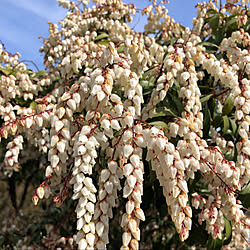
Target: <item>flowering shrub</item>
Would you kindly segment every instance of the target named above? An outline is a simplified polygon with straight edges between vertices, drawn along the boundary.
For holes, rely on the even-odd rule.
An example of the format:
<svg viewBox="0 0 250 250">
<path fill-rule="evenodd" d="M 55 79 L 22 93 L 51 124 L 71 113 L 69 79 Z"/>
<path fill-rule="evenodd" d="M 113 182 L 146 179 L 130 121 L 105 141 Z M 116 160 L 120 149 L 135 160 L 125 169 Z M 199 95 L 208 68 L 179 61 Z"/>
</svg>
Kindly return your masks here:
<svg viewBox="0 0 250 250">
<path fill-rule="evenodd" d="M 66 17 L 58 25 L 49 23 L 49 36 L 40 50 L 44 55 L 44 64 L 47 70 L 35 72 L 27 68 L 19 59 L 19 54 L 9 54 L 2 45 L 0 51 L 1 73 L 0 84 L 1 146 L 3 161 L 1 169 L 8 182 L 14 213 L 6 217 L 2 228 L 0 242 L 5 247 L 57 247 L 88 249 L 105 249 L 109 244 L 116 249 L 119 243 L 122 249 L 138 249 L 140 238 L 142 248 L 193 246 L 217 249 L 225 245 L 239 249 L 246 247 L 250 222 L 245 213 L 249 205 L 250 147 L 249 135 L 250 113 L 250 40 L 249 33 L 250 27 L 248 1 L 227 0 L 225 6 L 212 1 L 197 4 L 197 17 L 193 19 L 192 30 L 177 23 L 168 16 L 165 6 L 155 2 L 141 10 L 130 4 L 125 4 L 118 0 L 94 0 L 96 6 L 90 9 L 86 0 L 76 3 L 65 0 L 58 0 L 59 4 L 68 10 Z M 30 225 L 22 224 L 25 218 L 22 208 L 29 183 L 37 185 L 33 192 L 33 203 L 44 210 L 40 218 L 28 218 Z M 135 32 L 128 24 L 136 13 L 148 16 L 148 20 L 143 33 Z M 27 180 L 23 196 L 18 206 L 15 188 L 22 179 Z M 47 200 L 52 198 L 57 208 Z"/>
</svg>

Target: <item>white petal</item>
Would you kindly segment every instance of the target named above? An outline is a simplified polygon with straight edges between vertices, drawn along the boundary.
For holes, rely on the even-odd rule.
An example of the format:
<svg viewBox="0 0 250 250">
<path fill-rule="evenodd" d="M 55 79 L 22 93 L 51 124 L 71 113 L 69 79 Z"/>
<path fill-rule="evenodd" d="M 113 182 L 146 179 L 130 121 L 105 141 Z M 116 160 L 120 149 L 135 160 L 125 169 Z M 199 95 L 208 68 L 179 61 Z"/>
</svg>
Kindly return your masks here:
<svg viewBox="0 0 250 250">
<path fill-rule="evenodd" d="M 131 175 L 127 177 L 127 182 L 129 186 L 133 188 L 135 185 L 137 180 L 135 176 L 133 175 Z"/>
<path fill-rule="evenodd" d="M 57 120 L 55 123 L 55 131 L 57 132 L 64 127 L 64 125 L 62 121 L 61 120 Z"/>
<path fill-rule="evenodd" d="M 65 142 L 61 141 L 60 140 L 57 144 L 57 148 L 60 153 L 63 153 L 65 150 L 66 145 Z"/>
<path fill-rule="evenodd" d="M 90 233 L 89 232 L 86 236 L 86 239 L 89 245 L 92 247 L 94 246 L 95 236 L 94 234 Z"/>
<path fill-rule="evenodd" d="M 134 206 L 134 201 L 133 200 L 129 200 L 128 202 L 127 200 L 126 207 L 126 212 L 127 214 L 131 214 L 133 212 L 135 205 Z"/>
<path fill-rule="evenodd" d="M 100 178 L 101 182 L 106 182 L 106 181 L 109 177 L 110 175 L 110 171 L 108 169 L 104 169 L 101 171 Z"/>
<path fill-rule="evenodd" d="M 103 234 L 104 228 L 104 224 L 103 223 L 99 221 L 96 225 L 96 231 L 99 237 Z"/>
<path fill-rule="evenodd" d="M 128 246 L 132 237 L 131 238 L 131 233 L 127 232 L 124 232 L 122 236 L 123 247 L 124 246 Z"/>
<path fill-rule="evenodd" d="M 107 181 L 104 185 L 105 188 L 108 194 L 111 194 L 113 190 L 113 183 L 111 181 Z"/>
<path fill-rule="evenodd" d="M 140 208 L 136 208 L 135 213 L 136 217 L 143 221 L 145 221 L 145 216 L 143 210 Z"/>
<path fill-rule="evenodd" d="M 86 249 L 88 244 L 87 243 L 87 242 L 84 238 L 80 240 L 78 244 L 78 248 L 82 250 L 85 250 Z"/>
<path fill-rule="evenodd" d="M 83 217 L 82 217 L 78 219 L 77 222 L 77 229 L 78 231 L 82 229 L 84 221 Z"/>
</svg>

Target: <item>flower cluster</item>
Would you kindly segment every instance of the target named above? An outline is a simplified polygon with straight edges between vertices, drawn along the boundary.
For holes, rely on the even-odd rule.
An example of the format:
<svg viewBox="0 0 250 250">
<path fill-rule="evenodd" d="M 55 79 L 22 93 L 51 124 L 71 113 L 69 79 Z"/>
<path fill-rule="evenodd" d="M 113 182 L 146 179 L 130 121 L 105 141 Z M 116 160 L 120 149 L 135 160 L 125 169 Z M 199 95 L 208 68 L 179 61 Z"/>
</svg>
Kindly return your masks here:
<svg viewBox="0 0 250 250">
<path fill-rule="evenodd" d="M 197 16 L 193 21 L 193 30 L 183 27 L 169 17 L 167 9 L 162 5 L 153 4 L 141 10 L 130 4 L 125 4 L 118 0 L 95 0 L 93 9 L 87 8 L 88 1 L 77 1 L 58 0 L 60 6 L 69 10 L 66 16 L 58 25 L 49 23 L 49 35 L 40 51 L 44 53 L 44 64 L 48 69 L 48 73 L 30 71 L 19 60 L 19 54 L 10 54 L 0 45 L 0 94 L 0 114 L 1 118 L 0 137 L 6 145 L 3 171 L 9 176 L 21 167 L 20 152 L 25 144 L 38 148 L 41 156 L 46 154 L 45 180 L 34 191 L 33 202 L 36 206 L 40 200 L 52 196 L 58 208 L 68 196 L 72 197 L 76 221 L 76 229 L 69 238 L 59 237 L 55 244 L 73 247 L 76 243 L 79 249 L 105 249 L 110 242 L 109 230 L 115 207 L 120 208 L 121 244 L 121 249 L 139 249 L 142 229 L 139 222 L 147 220 L 147 212 L 142 210 L 143 193 L 151 179 L 147 173 L 154 173 L 162 189 L 170 217 L 183 243 L 192 233 L 193 216 L 197 217 L 199 224 L 206 223 L 205 229 L 212 239 L 224 240 L 228 224 L 232 229 L 232 245 L 242 246 L 248 237 L 249 221 L 237 196 L 242 191 L 247 190 L 250 174 L 250 142 L 249 137 L 250 113 L 250 57 L 249 52 L 250 38 L 245 26 L 248 13 L 244 7 L 250 1 L 241 1 L 241 5 L 236 5 L 236 1 L 229 1 L 217 10 L 218 1 L 197 4 Z M 149 17 L 143 33 L 135 32 L 128 24 L 137 11 Z M 239 15 L 237 30 L 229 30 L 227 12 Z M 223 30 L 227 30 L 225 37 L 212 40 Z M 119 194 L 126 200 L 121 202 Z M 216 48 L 212 54 L 210 48 Z M 149 33 L 156 34 L 154 38 Z M 193 214 L 193 208 L 198 210 Z M 121 206 L 124 202 L 123 212 Z"/>
</svg>

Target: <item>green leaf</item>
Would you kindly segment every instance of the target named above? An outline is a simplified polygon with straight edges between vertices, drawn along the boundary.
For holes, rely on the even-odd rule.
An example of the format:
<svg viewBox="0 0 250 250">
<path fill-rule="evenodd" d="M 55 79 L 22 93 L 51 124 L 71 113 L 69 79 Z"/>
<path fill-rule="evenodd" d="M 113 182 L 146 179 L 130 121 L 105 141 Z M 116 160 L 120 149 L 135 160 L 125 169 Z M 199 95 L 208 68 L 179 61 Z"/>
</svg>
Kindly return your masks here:
<svg viewBox="0 0 250 250">
<path fill-rule="evenodd" d="M 122 44 L 117 48 L 117 52 L 120 53 L 124 51 L 124 49 L 125 45 L 123 44 Z"/>
<path fill-rule="evenodd" d="M 218 12 L 214 9 L 209 9 L 207 12 L 207 14 L 218 14 Z"/>
<path fill-rule="evenodd" d="M 201 103 L 206 102 L 214 95 L 212 94 L 204 96 L 200 99 L 200 101 Z"/>
<path fill-rule="evenodd" d="M 156 66 L 153 66 L 153 67 L 145 71 L 143 75 L 142 76 L 143 79 L 145 79 L 152 73 Z"/>
<path fill-rule="evenodd" d="M 217 239 L 219 238 L 213 239 L 212 238 L 208 241 L 207 250 L 217 250 L 221 249 L 221 248 L 223 245 L 223 240 Z"/>
<path fill-rule="evenodd" d="M 250 183 L 248 183 L 242 190 L 239 194 L 242 195 L 246 195 L 250 194 Z"/>
<path fill-rule="evenodd" d="M 12 69 L 10 68 L 3 68 L 0 66 L 1 67 L 0 70 L 3 74 L 7 76 L 11 74 L 12 73 Z"/>
<path fill-rule="evenodd" d="M 46 70 L 41 70 L 36 73 L 36 77 L 46 76 L 48 73 Z"/>
<path fill-rule="evenodd" d="M 163 59 L 164 62 L 164 60 L 168 54 L 168 51 L 167 50 L 164 54 Z"/>
<path fill-rule="evenodd" d="M 176 117 L 176 116 L 171 109 L 164 107 L 160 107 L 162 108 L 158 108 L 157 111 L 158 111 L 157 113 L 153 115 L 153 118 L 157 117 L 168 116 L 172 116 Z"/>
<path fill-rule="evenodd" d="M 203 104 L 205 105 L 203 114 L 204 114 L 203 125 L 203 134 L 204 138 L 208 138 L 209 136 L 210 127 L 211 123 L 211 114 L 207 103 Z"/>
<path fill-rule="evenodd" d="M 196 46 L 201 45 L 205 46 L 206 47 L 216 47 L 218 49 L 219 48 L 216 44 L 209 42 L 205 41 L 203 42 L 197 43 Z"/>
<path fill-rule="evenodd" d="M 2 248 L 4 241 L 5 241 L 3 236 L 0 236 L 0 245 Z"/>
<path fill-rule="evenodd" d="M 161 121 L 155 121 L 148 123 L 153 126 L 155 126 L 161 128 L 163 127 L 168 128 L 168 126 L 165 122 Z"/>
<path fill-rule="evenodd" d="M 32 101 L 30 105 L 31 108 L 36 109 L 37 103 L 34 101 Z"/>
<path fill-rule="evenodd" d="M 177 38 L 176 37 L 172 37 L 170 41 L 170 44 L 173 45 L 177 40 Z"/>
<path fill-rule="evenodd" d="M 104 32 L 102 33 L 95 38 L 94 41 L 96 41 L 104 39 L 109 37 L 110 36 L 106 33 Z"/>
<path fill-rule="evenodd" d="M 224 216 L 224 220 L 225 226 L 224 224 L 225 235 L 223 245 L 226 245 L 230 243 L 232 236 L 232 229 L 230 221 L 228 221 Z"/>
<path fill-rule="evenodd" d="M 174 78 L 174 83 L 176 87 L 180 89 L 180 85 L 178 81 L 175 79 Z"/>
<path fill-rule="evenodd" d="M 222 117 L 219 115 L 215 116 L 215 117 L 212 124 L 213 124 L 214 127 L 217 128 L 221 126 L 222 121 Z"/>
<path fill-rule="evenodd" d="M 235 134 L 237 130 L 237 126 L 234 120 L 232 119 L 229 120 L 231 125 L 232 134 L 235 135 Z"/>
<path fill-rule="evenodd" d="M 212 29 L 213 31 L 217 30 L 217 28 L 219 24 L 219 17 L 220 17 L 219 13 L 216 13 L 216 14 L 212 16 L 205 19 L 205 22 L 209 23 L 209 25 Z"/>
<path fill-rule="evenodd" d="M 108 47 L 110 41 L 106 40 L 101 40 L 96 42 L 100 45 L 105 45 L 103 46 Z"/>
<path fill-rule="evenodd" d="M 231 20 L 227 21 L 224 27 L 225 30 L 231 29 L 235 28 L 235 25 L 237 28 L 238 24 L 237 25 L 238 18 L 237 17 L 233 17 Z"/>
<path fill-rule="evenodd" d="M 224 115 L 226 116 L 223 116 L 223 130 L 222 130 L 224 134 L 226 134 L 229 128 L 230 124 L 229 125 L 229 120 L 228 116 Z"/>
<path fill-rule="evenodd" d="M 223 114 L 226 115 L 230 114 L 234 107 L 234 99 L 231 93 L 230 96 L 229 94 L 224 103 L 224 105 L 222 111 Z"/>
<path fill-rule="evenodd" d="M 171 103 L 173 103 L 177 109 L 177 110 L 180 115 L 183 110 L 183 106 L 182 103 L 179 98 L 171 93 L 167 93 L 169 94 L 171 98 L 170 99 Z"/>
</svg>

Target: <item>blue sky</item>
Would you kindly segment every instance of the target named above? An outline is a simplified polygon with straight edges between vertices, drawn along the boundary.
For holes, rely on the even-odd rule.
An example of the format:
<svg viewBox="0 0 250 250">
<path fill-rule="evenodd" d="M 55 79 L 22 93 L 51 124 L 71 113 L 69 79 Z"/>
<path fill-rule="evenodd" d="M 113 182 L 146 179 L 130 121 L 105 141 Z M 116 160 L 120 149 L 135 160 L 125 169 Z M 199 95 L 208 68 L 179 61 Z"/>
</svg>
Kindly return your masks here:
<svg viewBox="0 0 250 250">
<path fill-rule="evenodd" d="M 20 60 L 32 60 L 37 65 L 39 69 L 43 69 L 43 55 L 39 53 L 39 49 L 42 45 L 42 39 L 38 39 L 39 36 L 47 38 L 48 36 L 48 26 L 47 22 L 50 21 L 54 23 L 62 20 L 66 13 L 66 10 L 58 6 L 57 0 L 1 0 L 0 17 L 0 40 L 4 43 L 7 50 L 12 53 L 19 52 L 22 56 Z M 192 27 L 192 18 L 196 15 L 194 7 L 198 0 L 170 0 L 170 3 L 166 5 L 169 11 L 169 15 L 177 21 L 185 26 Z M 143 26 L 146 22 L 145 18 L 140 17 L 135 17 L 132 26 L 136 23 L 135 29 L 139 31 L 143 31 Z M 126 3 L 133 3 L 140 9 L 148 5 L 148 0 L 125 0 Z M 32 65 L 29 66 L 34 69 Z"/>
</svg>

